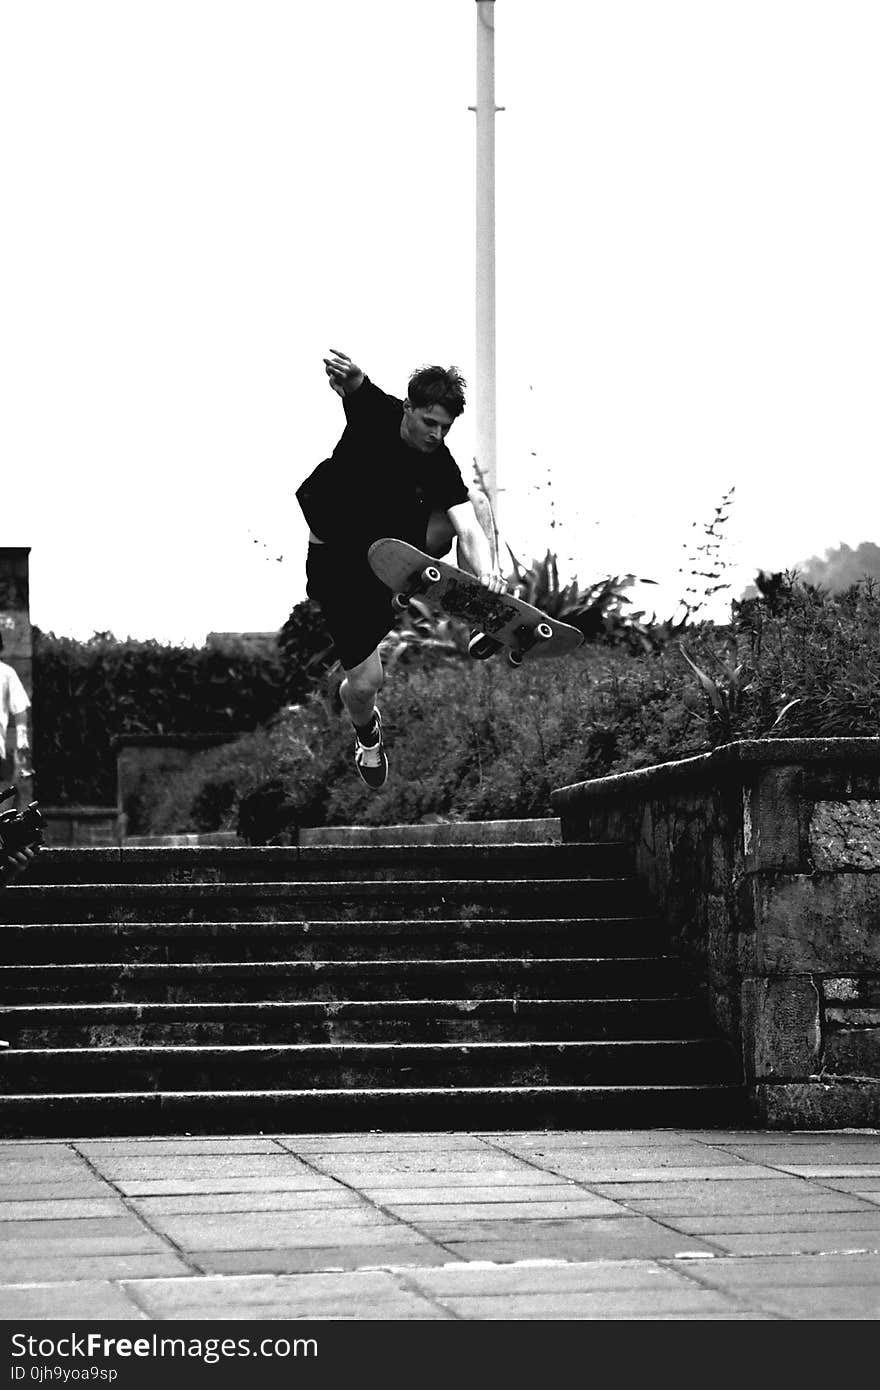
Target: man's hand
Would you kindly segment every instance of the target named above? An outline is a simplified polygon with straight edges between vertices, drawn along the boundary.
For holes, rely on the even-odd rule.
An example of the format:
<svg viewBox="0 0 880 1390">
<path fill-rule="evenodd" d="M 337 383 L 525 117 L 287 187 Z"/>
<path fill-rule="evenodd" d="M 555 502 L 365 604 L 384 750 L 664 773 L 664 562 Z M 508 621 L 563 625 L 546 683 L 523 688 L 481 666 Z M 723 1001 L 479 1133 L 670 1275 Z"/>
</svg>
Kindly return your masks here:
<svg viewBox="0 0 880 1390">
<path fill-rule="evenodd" d="M 346 354 L 331 348 L 328 356 L 323 359 L 325 367 L 332 389 L 342 397 L 349 395 L 360 387 L 364 379 L 364 373 Z"/>
<path fill-rule="evenodd" d="M 495 593 L 500 593 L 505 592 L 506 588 L 504 577 L 500 572 L 492 571 L 483 573 L 478 576 L 480 583 Z"/>
<path fill-rule="evenodd" d="M 0 859 L 0 885 L 13 881 L 23 873 L 35 856 L 35 849 L 31 847 L 24 847 L 16 851 L 3 855 Z"/>
<path fill-rule="evenodd" d="M 34 769 L 31 759 L 31 753 L 29 745 L 25 744 L 13 750 L 13 775 L 17 780 L 34 777 Z"/>
</svg>

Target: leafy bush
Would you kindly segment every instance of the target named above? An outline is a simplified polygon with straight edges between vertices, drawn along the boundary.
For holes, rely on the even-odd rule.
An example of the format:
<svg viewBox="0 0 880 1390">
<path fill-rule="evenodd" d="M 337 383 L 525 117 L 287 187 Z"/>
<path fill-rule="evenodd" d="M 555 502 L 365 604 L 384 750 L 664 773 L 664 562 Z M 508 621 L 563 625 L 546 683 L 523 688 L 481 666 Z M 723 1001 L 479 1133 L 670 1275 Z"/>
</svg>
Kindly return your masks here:
<svg viewBox="0 0 880 1390">
<path fill-rule="evenodd" d="M 794 571 L 772 586 L 772 601 L 752 599 L 733 604 L 736 647 L 748 677 L 742 713 L 736 727 L 739 738 L 764 732 L 790 737 L 874 736 L 880 729 L 880 646 L 875 638 L 880 624 L 880 583 L 869 576 L 834 595 L 814 585 L 801 583 Z"/>
<path fill-rule="evenodd" d="M 252 729 L 268 719 L 282 702 L 282 670 L 273 637 L 260 644 L 234 637 L 203 648 L 166 646 L 155 641 L 119 641 L 109 633 L 97 633 L 85 643 L 34 629 L 34 690 L 33 713 L 36 766 L 40 799 L 45 803 L 68 802 L 111 804 L 116 801 L 116 764 L 113 740 L 118 735 L 224 732 Z"/>
<path fill-rule="evenodd" d="M 285 700 L 296 703 L 312 690 L 336 660 L 335 647 L 323 619 L 320 607 L 314 600 L 306 599 L 294 606 L 278 635 L 278 649 L 283 675 L 283 691 Z"/>
<path fill-rule="evenodd" d="M 318 694 L 279 715 L 270 727 L 200 755 L 188 770 L 168 780 L 163 810 L 150 827 L 154 833 L 200 829 L 199 812 L 206 802 L 205 786 L 237 785 L 236 807 L 229 807 L 210 829 L 235 829 L 264 841 L 287 833 L 293 825 L 412 823 L 438 816 L 463 820 L 547 815 L 550 790 L 563 783 L 604 773 L 616 766 L 641 766 L 666 752 L 671 741 L 682 745 L 687 727 L 696 723 L 681 700 L 669 700 L 670 673 L 654 658 L 611 649 L 582 649 L 551 664 L 535 662 L 514 673 L 501 661 L 479 663 L 429 657 L 422 664 L 413 648 L 382 691 L 381 703 L 393 776 L 378 796 L 362 786 L 352 767 L 353 736 L 348 721 Z"/>
<path fill-rule="evenodd" d="M 791 580 L 787 588 L 774 585 L 772 603 L 760 598 L 734 604 L 731 624 L 691 624 L 684 644 L 667 643 L 652 651 L 593 643 L 549 664 L 538 660 L 512 672 L 503 661 L 471 662 L 411 640 L 380 697 L 393 775 L 379 795 L 364 788 L 353 771 L 351 726 L 327 695 L 311 694 L 301 707 L 283 712 L 266 728 L 202 755 L 197 765 L 168 784 L 165 815 L 154 831 L 197 829 L 209 800 L 205 785 L 213 783 L 214 828 L 234 829 L 243 823 L 243 802 L 259 792 L 251 807 L 266 811 L 247 822 L 253 835 L 288 834 L 295 825 L 411 823 L 438 817 L 463 820 L 547 816 L 550 792 L 560 785 L 695 754 L 734 738 L 874 734 L 880 726 L 880 594 L 871 580 L 834 597 Z M 236 802 L 222 810 L 222 787 L 235 785 Z"/>
</svg>

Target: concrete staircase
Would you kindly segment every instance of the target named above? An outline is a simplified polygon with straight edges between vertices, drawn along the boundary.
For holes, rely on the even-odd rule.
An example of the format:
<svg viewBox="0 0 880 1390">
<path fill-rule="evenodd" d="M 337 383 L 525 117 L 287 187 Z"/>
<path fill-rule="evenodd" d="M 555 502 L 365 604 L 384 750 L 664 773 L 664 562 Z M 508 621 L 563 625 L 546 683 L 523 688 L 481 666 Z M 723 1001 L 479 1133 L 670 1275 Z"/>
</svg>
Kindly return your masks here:
<svg viewBox="0 0 880 1390">
<path fill-rule="evenodd" d="M 1 1055 L 0 1135 L 23 1136 L 398 1129 L 728 1126 L 745 1120 L 745 1092 L 732 1049 L 715 1033 L 632 869 L 628 846 L 554 843 L 529 824 L 528 841 L 504 844 L 496 832 L 470 826 L 471 844 L 442 828 L 410 836 L 390 827 L 384 843 L 357 835 L 287 848 L 204 846 L 45 850 L 25 879 L 0 894 L 0 1035 L 10 1043 Z"/>
</svg>

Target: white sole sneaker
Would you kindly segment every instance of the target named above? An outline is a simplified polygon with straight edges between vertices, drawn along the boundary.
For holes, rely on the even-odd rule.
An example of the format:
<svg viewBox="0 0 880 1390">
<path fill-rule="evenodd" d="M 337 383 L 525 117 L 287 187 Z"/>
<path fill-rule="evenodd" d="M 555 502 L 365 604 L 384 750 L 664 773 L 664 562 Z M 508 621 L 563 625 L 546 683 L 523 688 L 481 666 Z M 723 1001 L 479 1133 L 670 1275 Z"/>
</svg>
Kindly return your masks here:
<svg viewBox="0 0 880 1390">
<path fill-rule="evenodd" d="M 387 780 L 389 767 L 382 736 L 381 717 L 377 708 L 374 713 L 378 732 L 378 738 L 375 744 L 363 744 L 355 731 L 355 741 L 354 758 L 356 771 L 366 786 L 372 790 L 380 790 Z"/>
</svg>

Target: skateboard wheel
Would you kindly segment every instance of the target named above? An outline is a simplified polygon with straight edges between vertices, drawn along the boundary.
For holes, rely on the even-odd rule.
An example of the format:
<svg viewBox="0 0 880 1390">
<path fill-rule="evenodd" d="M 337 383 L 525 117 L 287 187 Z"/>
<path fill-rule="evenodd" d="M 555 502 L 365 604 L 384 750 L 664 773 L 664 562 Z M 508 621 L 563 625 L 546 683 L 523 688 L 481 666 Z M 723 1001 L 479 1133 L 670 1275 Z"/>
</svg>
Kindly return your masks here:
<svg viewBox="0 0 880 1390">
<path fill-rule="evenodd" d="M 433 585 L 439 583 L 442 577 L 440 572 L 435 566 L 427 566 L 422 572 L 421 577 L 425 583 Z"/>
<path fill-rule="evenodd" d="M 507 661 L 509 665 L 514 668 L 519 668 L 523 663 L 523 654 L 520 652 L 512 649 L 508 651 Z"/>
<path fill-rule="evenodd" d="M 551 640 L 553 635 L 553 629 L 547 622 L 540 622 L 535 629 L 535 636 L 538 640 L 543 641 Z"/>
<path fill-rule="evenodd" d="M 392 600 L 392 607 L 397 613 L 402 613 L 408 610 L 408 602 L 405 594 L 398 592 L 393 595 Z"/>
</svg>

